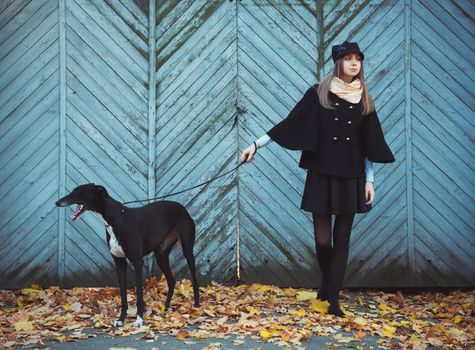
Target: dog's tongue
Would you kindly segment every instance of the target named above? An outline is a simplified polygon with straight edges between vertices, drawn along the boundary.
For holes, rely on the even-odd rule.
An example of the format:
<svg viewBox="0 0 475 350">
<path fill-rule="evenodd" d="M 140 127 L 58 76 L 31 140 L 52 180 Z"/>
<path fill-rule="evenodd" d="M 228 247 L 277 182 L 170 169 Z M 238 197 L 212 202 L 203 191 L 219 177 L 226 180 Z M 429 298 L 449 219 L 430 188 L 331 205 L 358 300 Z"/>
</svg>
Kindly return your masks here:
<svg viewBox="0 0 475 350">
<path fill-rule="evenodd" d="M 84 205 L 78 204 L 76 209 L 72 216 L 71 215 L 72 220 L 76 220 L 77 218 L 80 214 L 83 207 L 83 206 Z"/>
</svg>

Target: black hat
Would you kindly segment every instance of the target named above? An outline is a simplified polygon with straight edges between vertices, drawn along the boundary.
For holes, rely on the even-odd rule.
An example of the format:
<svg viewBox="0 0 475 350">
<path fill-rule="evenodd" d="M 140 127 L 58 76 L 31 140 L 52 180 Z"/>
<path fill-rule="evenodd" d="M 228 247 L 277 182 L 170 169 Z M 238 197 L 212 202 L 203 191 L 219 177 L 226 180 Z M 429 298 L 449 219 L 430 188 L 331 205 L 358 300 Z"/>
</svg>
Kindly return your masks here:
<svg viewBox="0 0 475 350">
<path fill-rule="evenodd" d="M 332 48 L 332 57 L 334 62 L 337 62 L 336 61 L 344 56 L 349 53 L 356 53 L 360 54 L 362 60 L 364 60 L 364 56 L 362 52 L 360 50 L 357 43 L 353 42 L 344 41 L 341 45 L 334 45 Z"/>
</svg>

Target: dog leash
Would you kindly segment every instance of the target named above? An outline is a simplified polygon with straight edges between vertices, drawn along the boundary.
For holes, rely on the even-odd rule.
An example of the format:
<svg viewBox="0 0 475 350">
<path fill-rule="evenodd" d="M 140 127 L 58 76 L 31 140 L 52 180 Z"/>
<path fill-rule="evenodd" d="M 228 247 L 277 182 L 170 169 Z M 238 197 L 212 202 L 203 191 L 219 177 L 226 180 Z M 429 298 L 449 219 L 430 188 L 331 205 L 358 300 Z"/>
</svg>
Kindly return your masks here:
<svg viewBox="0 0 475 350">
<path fill-rule="evenodd" d="M 136 203 L 155 200 L 164 198 L 183 193 L 185 192 L 193 189 L 207 184 L 232 172 L 236 170 L 245 163 L 246 163 L 246 160 L 243 160 L 239 165 L 235 167 L 231 170 L 221 175 L 215 177 L 207 181 L 187 189 L 178 192 L 172 193 L 162 196 L 151 198 L 141 200 L 129 201 L 123 203 L 125 206 L 125 204 Z"/>
</svg>

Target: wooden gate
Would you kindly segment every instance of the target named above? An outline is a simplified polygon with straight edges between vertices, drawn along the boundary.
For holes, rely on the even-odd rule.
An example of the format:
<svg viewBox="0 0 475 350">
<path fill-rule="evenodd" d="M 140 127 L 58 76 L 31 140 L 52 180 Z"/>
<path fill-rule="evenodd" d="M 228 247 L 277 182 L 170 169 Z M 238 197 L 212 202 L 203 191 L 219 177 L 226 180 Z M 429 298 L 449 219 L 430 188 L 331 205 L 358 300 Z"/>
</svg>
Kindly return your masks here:
<svg viewBox="0 0 475 350">
<path fill-rule="evenodd" d="M 376 201 L 370 213 L 355 216 L 345 286 L 380 287 L 474 286 L 475 282 L 475 201 L 474 56 L 475 8 L 470 2 L 437 0 L 337 1 L 215 0 L 211 1 L 111 0 L 8 0 L 0 2 L 0 284 L 2 288 L 27 286 L 32 283 L 67 286 L 115 284 L 115 273 L 104 239 L 104 229 L 94 216 L 88 214 L 71 223 L 71 209 L 56 209 L 53 202 L 79 184 L 91 182 L 105 185 L 113 197 L 123 201 L 152 197 L 193 186 L 238 165 L 241 151 L 284 117 L 309 87 L 332 69 L 331 46 L 345 40 L 356 41 L 365 54 L 365 76 L 396 163 L 375 165 Z M 319 282 L 311 216 L 299 209 L 306 172 L 297 167 L 300 152 L 291 152 L 272 144 L 261 150 L 253 163 L 208 185 L 171 198 L 186 205 L 197 224 L 196 256 L 199 282 L 255 282 L 294 286 L 317 286 Z M 172 268 L 180 279 L 189 276 L 179 245 L 172 253 Z M 149 258 L 147 272 L 156 272 Z"/>
</svg>

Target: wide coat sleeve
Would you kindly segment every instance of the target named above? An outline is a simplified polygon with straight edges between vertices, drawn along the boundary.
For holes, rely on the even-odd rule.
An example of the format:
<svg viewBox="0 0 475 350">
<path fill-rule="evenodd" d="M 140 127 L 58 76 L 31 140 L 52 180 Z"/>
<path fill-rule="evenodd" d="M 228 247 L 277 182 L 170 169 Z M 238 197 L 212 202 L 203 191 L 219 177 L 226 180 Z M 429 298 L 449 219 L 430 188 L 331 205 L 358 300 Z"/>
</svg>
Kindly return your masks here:
<svg viewBox="0 0 475 350">
<path fill-rule="evenodd" d="M 366 150 L 367 159 L 373 162 L 384 163 L 390 163 L 396 161 L 393 154 L 385 140 L 384 134 L 378 117 L 376 111 L 374 111 L 363 117 L 364 119 L 363 126 L 364 142 Z"/>
<path fill-rule="evenodd" d="M 287 117 L 277 124 L 267 132 L 271 139 L 283 147 L 292 150 L 306 150 L 317 151 L 317 147 L 318 141 L 317 137 L 318 125 L 318 117 L 319 105 L 316 85 L 309 88 L 301 99 L 290 112 Z"/>
</svg>

